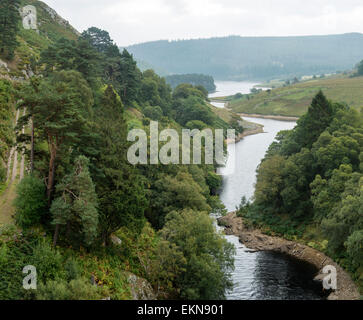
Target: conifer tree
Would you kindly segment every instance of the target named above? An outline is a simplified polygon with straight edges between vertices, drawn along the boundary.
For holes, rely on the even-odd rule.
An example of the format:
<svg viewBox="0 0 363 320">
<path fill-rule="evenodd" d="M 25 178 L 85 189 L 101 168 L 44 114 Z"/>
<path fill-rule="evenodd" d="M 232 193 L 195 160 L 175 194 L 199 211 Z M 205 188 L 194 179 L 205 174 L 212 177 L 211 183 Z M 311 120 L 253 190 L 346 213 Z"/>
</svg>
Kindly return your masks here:
<svg viewBox="0 0 363 320">
<path fill-rule="evenodd" d="M 19 28 L 20 16 L 19 12 L 20 0 L 1 0 L 0 5 L 0 54 L 4 56 L 7 59 L 11 60 L 14 56 L 14 52 L 18 44 L 16 38 Z"/>
<path fill-rule="evenodd" d="M 146 205 L 144 186 L 134 167 L 127 162 L 127 151 L 129 144 L 127 141 L 127 126 L 124 116 L 123 106 L 119 96 L 116 93 L 110 84 L 104 92 L 102 103 L 102 108 L 96 111 L 97 127 L 97 132 L 100 137 L 100 154 L 97 160 L 97 165 L 102 171 L 102 176 L 97 181 L 97 193 L 99 197 L 100 209 L 100 224 L 103 240 L 107 243 L 110 235 L 123 226 L 127 226 L 137 232 L 141 231 L 144 223 L 144 209 Z"/>
<path fill-rule="evenodd" d="M 89 246 L 94 242 L 97 236 L 98 225 L 97 196 L 95 191 L 95 187 L 91 178 L 88 167 L 89 161 L 86 157 L 81 156 L 76 159 L 73 172 L 63 178 L 56 188 L 57 192 L 60 196 L 54 200 L 50 210 L 53 216 L 53 223 L 56 227 L 53 244 L 56 245 L 61 224 L 66 226 L 66 238 L 76 245 L 82 244 Z"/>
</svg>

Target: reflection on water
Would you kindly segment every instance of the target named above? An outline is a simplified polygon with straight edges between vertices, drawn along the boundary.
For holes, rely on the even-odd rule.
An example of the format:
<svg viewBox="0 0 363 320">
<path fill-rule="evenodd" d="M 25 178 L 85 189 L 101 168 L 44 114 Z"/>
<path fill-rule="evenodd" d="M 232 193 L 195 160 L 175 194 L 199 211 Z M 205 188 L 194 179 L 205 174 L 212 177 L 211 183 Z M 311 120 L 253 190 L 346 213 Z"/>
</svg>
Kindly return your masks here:
<svg viewBox="0 0 363 320">
<path fill-rule="evenodd" d="M 237 93 L 248 94 L 253 87 L 259 83 L 252 82 L 248 82 L 226 81 L 215 81 L 216 87 L 217 87 L 216 92 L 213 93 L 208 96 L 211 98 L 216 97 L 220 97 L 233 95 Z"/>
<path fill-rule="evenodd" d="M 281 253 L 267 251 L 256 253 L 256 267 L 254 273 L 254 281 L 252 289 L 254 293 L 254 298 L 261 300 L 269 300 L 273 299 L 288 300 L 318 300 L 324 298 L 324 293 L 321 284 L 312 281 L 318 270 L 314 266 Z"/>
<path fill-rule="evenodd" d="M 254 118 L 244 117 L 245 120 L 257 123 L 264 125 L 264 133 L 248 136 L 239 142 L 234 147 L 230 145 L 228 147 L 229 156 L 226 167 L 220 169 L 219 173 L 223 175 L 223 188 L 220 197 L 222 201 L 228 210 L 233 212 L 240 203 L 242 196 L 245 196 L 248 200 L 253 196 L 254 190 L 254 186 L 256 179 L 256 171 L 257 167 L 263 158 L 269 146 L 274 140 L 279 131 L 293 129 L 296 122 L 279 121 L 267 119 Z M 233 157 L 235 160 L 235 168 L 230 175 L 224 175 L 225 172 L 231 172 L 230 166 L 233 166 Z"/>
<path fill-rule="evenodd" d="M 234 300 L 258 300 L 262 299 L 275 300 L 314 300 L 323 298 L 321 285 L 314 283 L 312 280 L 316 270 L 307 264 L 282 254 L 270 252 L 252 252 L 239 242 L 238 238 L 234 236 L 226 236 L 227 240 L 235 245 L 236 249 L 235 264 L 235 269 L 232 275 L 234 286 L 233 291 L 226 294 L 227 299 Z M 235 145 L 235 150 L 229 145 L 229 157 L 225 168 L 221 168 L 220 172 L 223 176 L 223 187 L 220 197 L 228 211 L 233 211 L 239 205 L 242 195 L 249 199 L 253 196 L 256 177 L 256 168 L 264 156 L 269 146 L 274 140 L 279 131 L 294 128 L 295 122 L 278 121 L 268 119 L 246 118 L 244 119 L 264 125 L 265 133 L 246 137 Z M 235 168 L 231 174 L 229 170 L 235 156 Z M 229 175 L 223 175 L 226 171 Z"/>
<path fill-rule="evenodd" d="M 225 81 L 216 81 L 215 83 L 217 88 L 216 92 L 209 94 L 209 98 L 217 97 L 221 97 L 233 95 L 237 93 L 247 94 L 251 92 L 249 91 L 258 83 L 250 82 L 245 82 Z M 218 108 L 224 108 L 225 103 L 223 102 L 211 102 L 212 105 Z"/>
</svg>

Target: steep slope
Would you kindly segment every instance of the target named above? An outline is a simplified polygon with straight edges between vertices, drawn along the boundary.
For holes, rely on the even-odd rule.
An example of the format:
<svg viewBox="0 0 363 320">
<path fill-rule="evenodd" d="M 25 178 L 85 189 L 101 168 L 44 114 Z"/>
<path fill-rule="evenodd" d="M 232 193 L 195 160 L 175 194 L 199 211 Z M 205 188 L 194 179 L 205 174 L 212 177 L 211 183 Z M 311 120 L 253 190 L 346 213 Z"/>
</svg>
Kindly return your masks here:
<svg viewBox="0 0 363 320">
<path fill-rule="evenodd" d="M 25 29 L 21 20 L 21 26 L 17 38 L 19 44 L 15 52 L 15 57 L 13 61 L 0 60 L 0 171 L 0 224 L 11 222 L 11 217 L 14 212 L 12 204 L 15 197 L 15 191 L 17 183 L 22 179 L 26 165 L 25 155 L 16 149 L 15 144 L 15 134 L 14 130 L 17 119 L 22 116 L 23 110 L 15 112 L 15 98 L 12 90 L 16 83 L 23 81 L 35 73 L 35 63 L 39 58 L 41 50 L 45 49 L 54 41 L 62 37 L 73 40 L 78 38 L 79 33 L 68 22 L 61 17 L 51 8 L 41 1 L 31 0 L 22 0 L 19 15 L 26 20 L 24 13 L 24 7 L 31 5 L 35 7 L 36 13 L 36 26 L 32 29 Z"/>
</svg>

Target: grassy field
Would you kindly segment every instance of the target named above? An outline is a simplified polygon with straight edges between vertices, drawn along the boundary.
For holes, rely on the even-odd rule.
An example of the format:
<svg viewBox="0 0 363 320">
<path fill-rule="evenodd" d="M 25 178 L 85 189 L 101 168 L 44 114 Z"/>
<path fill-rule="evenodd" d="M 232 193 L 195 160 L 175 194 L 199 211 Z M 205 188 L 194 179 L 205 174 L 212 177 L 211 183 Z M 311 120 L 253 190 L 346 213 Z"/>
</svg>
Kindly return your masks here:
<svg viewBox="0 0 363 320">
<path fill-rule="evenodd" d="M 274 89 L 269 92 L 265 91 L 254 95 L 245 96 L 240 99 L 230 101 L 229 106 L 234 112 L 267 115 L 300 116 L 304 114 L 309 106 L 314 95 L 321 89 L 327 97 L 335 102 L 344 102 L 353 107 L 358 108 L 363 107 L 363 77 L 358 77 L 352 78 L 341 76 L 307 81 L 281 88 Z"/>
</svg>

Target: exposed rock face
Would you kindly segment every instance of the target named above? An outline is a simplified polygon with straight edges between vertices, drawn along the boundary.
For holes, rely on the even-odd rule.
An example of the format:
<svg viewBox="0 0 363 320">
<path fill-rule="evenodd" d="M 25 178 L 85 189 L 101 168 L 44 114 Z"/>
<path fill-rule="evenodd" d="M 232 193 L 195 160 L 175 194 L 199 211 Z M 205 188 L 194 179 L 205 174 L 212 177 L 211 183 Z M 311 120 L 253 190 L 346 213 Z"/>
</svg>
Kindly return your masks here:
<svg viewBox="0 0 363 320">
<path fill-rule="evenodd" d="M 69 24 L 69 22 L 60 16 L 58 14 L 55 10 L 46 5 L 44 5 L 44 9 L 51 17 L 55 22 L 62 26 L 70 28 L 75 34 L 80 35 L 80 33 Z"/>
<path fill-rule="evenodd" d="M 37 12 L 35 7 L 31 5 L 28 5 L 20 9 L 20 14 L 22 18 L 22 21 L 24 29 L 27 29 L 38 30 L 37 23 Z"/>
<path fill-rule="evenodd" d="M 154 292 L 149 282 L 148 281 L 133 274 L 129 274 L 128 279 L 131 288 L 131 292 L 133 300 L 156 300 L 156 297 Z"/>
<path fill-rule="evenodd" d="M 122 240 L 117 237 L 118 236 L 113 235 L 112 234 L 110 238 L 112 243 L 116 245 L 120 245 L 122 244 Z"/>
<path fill-rule="evenodd" d="M 0 59 L 0 70 L 3 69 L 5 69 L 6 72 L 10 72 L 10 68 L 9 70 L 7 63 L 3 61 Z"/>
<path fill-rule="evenodd" d="M 360 297 L 357 287 L 347 272 L 334 262 L 333 260 L 317 250 L 295 242 L 286 240 L 282 238 L 269 236 L 264 234 L 259 230 L 250 230 L 244 226 L 242 218 L 237 217 L 235 211 L 217 220 L 220 224 L 225 227 L 226 234 L 238 236 L 241 242 L 248 248 L 260 251 L 274 251 L 287 254 L 299 259 L 310 263 L 320 270 L 315 278 L 316 281 L 321 281 L 328 275 L 323 272 L 324 266 L 332 266 L 336 268 L 337 272 L 337 289 L 330 294 L 328 298 L 330 300 L 358 300 Z"/>
</svg>

